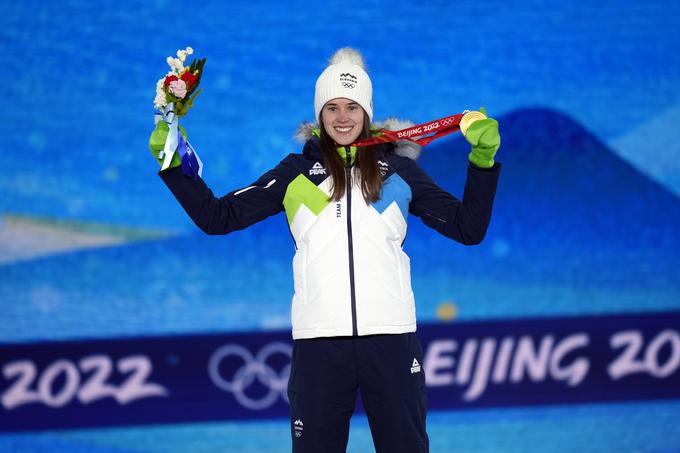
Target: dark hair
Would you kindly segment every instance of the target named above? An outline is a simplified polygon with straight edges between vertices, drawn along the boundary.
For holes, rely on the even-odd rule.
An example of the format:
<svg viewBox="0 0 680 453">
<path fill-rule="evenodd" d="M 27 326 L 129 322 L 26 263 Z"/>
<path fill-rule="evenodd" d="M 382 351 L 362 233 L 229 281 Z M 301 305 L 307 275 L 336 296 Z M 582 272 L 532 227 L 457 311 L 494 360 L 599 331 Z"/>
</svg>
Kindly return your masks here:
<svg viewBox="0 0 680 453">
<path fill-rule="evenodd" d="M 358 147 L 353 168 L 353 177 L 360 179 L 362 193 L 366 203 L 379 201 L 383 183 L 382 177 L 378 165 L 378 153 L 375 146 Z M 320 142 L 324 157 L 326 166 L 332 178 L 332 192 L 329 200 L 339 201 L 342 197 L 346 190 L 346 179 L 345 175 L 346 165 L 344 160 L 337 151 L 337 145 L 324 128 L 321 113 L 319 117 L 320 131 Z M 368 115 L 364 114 L 363 128 L 359 138 L 369 138 L 371 126 Z"/>
</svg>

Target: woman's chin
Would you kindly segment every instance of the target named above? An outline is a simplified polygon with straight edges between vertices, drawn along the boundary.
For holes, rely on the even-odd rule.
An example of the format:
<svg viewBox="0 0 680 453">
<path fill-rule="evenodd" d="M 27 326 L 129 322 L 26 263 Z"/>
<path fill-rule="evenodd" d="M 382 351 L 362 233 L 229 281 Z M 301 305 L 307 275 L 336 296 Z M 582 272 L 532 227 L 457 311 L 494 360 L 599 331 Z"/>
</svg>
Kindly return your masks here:
<svg viewBox="0 0 680 453">
<path fill-rule="evenodd" d="M 346 146 L 352 144 L 359 137 L 357 136 L 349 135 L 351 136 L 338 136 L 332 137 L 337 145 L 342 146 Z"/>
</svg>

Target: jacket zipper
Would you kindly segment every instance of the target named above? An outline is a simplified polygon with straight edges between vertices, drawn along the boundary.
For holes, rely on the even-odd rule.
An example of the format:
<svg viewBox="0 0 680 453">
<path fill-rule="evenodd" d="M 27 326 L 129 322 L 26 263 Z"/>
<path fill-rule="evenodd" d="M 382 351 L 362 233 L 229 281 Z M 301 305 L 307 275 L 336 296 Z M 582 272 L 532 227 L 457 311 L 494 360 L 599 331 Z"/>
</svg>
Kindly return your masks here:
<svg viewBox="0 0 680 453">
<path fill-rule="evenodd" d="M 347 223 L 348 241 L 349 263 L 350 288 L 351 292 L 352 333 L 353 336 L 358 336 L 356 309 L 355 282 L 354 277 L 353 244 L 351 218 L 351 191 L 352 187 L 351 168 L 351 148 L 346 145 L 346 169 L 345 167 L 346 179 L 347 207 Z"/>
</svg>

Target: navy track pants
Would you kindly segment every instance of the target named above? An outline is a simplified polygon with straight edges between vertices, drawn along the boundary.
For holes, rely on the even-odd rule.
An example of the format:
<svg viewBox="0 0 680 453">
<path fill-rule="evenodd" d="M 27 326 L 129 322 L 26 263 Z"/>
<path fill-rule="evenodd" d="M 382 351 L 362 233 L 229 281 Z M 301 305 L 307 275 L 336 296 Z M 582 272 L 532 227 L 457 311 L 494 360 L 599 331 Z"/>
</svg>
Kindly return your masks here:
<svg viewBox="0 0 680 453">
<path fill-rule="evenodd" d="M 377 453 L 417 453 L 429 451 L 429 442 L 426 430 L 427 399 L 421 346 L 414 333 L 345 337 L 315 338 L 294 341 L 291 373 L 288 386 L 288 394 L 291 407 L 291 429 L 293 453 L 328 453 L 345 452 L 348 441 L 350 419 L 354 410 L 359 388 Z"/>
</svg>

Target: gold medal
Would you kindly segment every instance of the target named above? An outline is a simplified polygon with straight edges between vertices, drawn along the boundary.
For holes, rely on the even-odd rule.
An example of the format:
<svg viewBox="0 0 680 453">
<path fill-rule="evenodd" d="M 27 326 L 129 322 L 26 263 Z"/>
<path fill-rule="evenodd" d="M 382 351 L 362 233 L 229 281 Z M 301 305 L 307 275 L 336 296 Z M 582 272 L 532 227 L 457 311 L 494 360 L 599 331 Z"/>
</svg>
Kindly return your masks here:
<svg viewBox="0 0 680 453">
<path fill-rule="evenodd" d="M 465 110 L 463 116 L 460 121 L 459 126 L 461 131 L 463 135 L 466 135 L 467 131 L 472 124 L 477 121 L 482 119 L 486 119 L 488 117 L 480 111 L 473 111 Z"/>
</svg>

